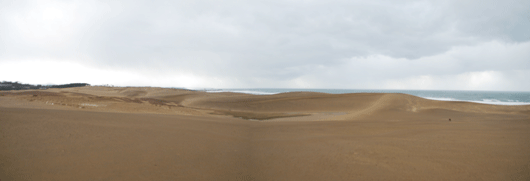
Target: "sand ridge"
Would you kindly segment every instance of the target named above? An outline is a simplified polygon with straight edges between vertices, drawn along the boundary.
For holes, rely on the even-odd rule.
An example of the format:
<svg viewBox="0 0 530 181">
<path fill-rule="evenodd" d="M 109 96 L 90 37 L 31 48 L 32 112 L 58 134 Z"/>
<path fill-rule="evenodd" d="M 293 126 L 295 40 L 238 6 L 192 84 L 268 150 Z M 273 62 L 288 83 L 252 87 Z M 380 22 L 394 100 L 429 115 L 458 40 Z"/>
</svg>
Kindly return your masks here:
<svg viewBox="0 0 530 181">
<path fill-rule="evenodd" d="M 237 93 L 209 93 L 198 91 L 144 87 L 92 87 L 0 92 L 0 179 L 5 180 L 530 180 L 530 106 L 507 106 L 489 105 L 465 102 L 449 102 L 429 100 L 405 94 L 330 94 L 306 92 L 298 92 L 269 95 L 253 95 Z"/>
<path fill-rule="evenodd" d="M 327 117 L 326 120 L 347 120 L 360 119 L 375 113 L 381 110 L 396 109 L 409 112 L 415 112 L 432 109 L 444 109 L 464 112 L 510 114 L 530 114 L 530 105 L 514 106 L 489 105 L 465 102 L 453 102 L 429 100 L 405 94 L 364 93 L 346 94 L 332 94 L 309 92 L 294 92 L 271 95 L 253 95 L 227 92 L 219 93 L 210 93 L 180 89 L 170 89 L 146 87 L 111 87 L 89 86 L 76 88 L 20 91 L 8 91 L 0 92 L 0 96 L 5 96 L 4 99 L 10 98 L 49 105 L 40 107 L 57 109 L 74 108 L 94 111 L 121 112 L 138 113 L 136 112 L 188 115 L 225 115 L 249 119 L 264 120 L 285 117 L 292 117 L 314 115 L 322 115 L 326 113 L 333 113 L 327 115 L 341 115 L 333 117 Z"/>
</svg>

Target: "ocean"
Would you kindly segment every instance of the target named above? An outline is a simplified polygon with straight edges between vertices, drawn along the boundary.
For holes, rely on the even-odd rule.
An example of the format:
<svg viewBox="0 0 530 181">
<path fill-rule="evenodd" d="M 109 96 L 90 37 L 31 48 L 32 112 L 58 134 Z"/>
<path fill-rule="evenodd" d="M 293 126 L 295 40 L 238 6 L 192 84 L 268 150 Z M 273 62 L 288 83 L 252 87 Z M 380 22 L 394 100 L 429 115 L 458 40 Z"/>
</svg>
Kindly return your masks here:
<svg viewBox="0 0 530 181">
<path fill-rule="evenodd" d="M 504 105 L 530 105 L 530 92 L 495 91 L 458 91 L 436 90 L 378 90 L 346 89 L 279 89 L 266 88 L 262 89 L 199 89 L 200 91 L 213 92 L 232 92 L 262 95 L 269 95 L 288 92 L 317 92 L 334 94 L 353 93 L 402 93 L 416 96 L 428 99 L 446 101 L 463 101 L 487 104 Z"/>
</svg>

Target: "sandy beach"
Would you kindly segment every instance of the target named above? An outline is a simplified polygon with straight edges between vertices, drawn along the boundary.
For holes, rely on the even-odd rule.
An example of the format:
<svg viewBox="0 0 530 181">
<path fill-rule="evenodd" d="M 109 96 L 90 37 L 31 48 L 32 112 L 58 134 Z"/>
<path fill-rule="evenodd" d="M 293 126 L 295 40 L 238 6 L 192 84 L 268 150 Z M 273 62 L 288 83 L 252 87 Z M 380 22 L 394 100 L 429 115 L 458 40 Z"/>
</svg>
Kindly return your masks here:
<svg viewBox="0 0 530 181">
<path fill-rule="evenodd" d="M 530 105 L 516 106 L 490 105 L 466 102 L 435 101 L 404 94 L 378 94 L 374 93 L 332 94 L 304 92 L 296 92 L 271 95 L 253 95 L 237 93 L 209 93 L 198 91 L 145 87 L 110 87 L 88 86 L 74 88 L 14 91 L 0 91 L 0 180 L 246 180 L 485 180 L 530 180 Z"/>
</svg>

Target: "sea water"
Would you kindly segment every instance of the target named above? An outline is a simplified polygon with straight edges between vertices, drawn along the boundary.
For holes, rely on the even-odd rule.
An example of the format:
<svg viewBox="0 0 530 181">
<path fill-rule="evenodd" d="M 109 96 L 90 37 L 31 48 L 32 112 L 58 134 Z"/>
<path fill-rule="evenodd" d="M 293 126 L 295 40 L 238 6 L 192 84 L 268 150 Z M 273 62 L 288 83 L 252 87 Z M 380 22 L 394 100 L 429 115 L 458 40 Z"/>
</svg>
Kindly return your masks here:
<svg viewBox="0 0 530 181">
<path fill-rule="evenodd" d="M 335 94 L 352 93 L 402 93 L 416 96 L 428 99 L 446 101 L 463 101 L 487 104 L 506 105 L 530 105 L 530 92 L 495 91 L 458 91 L 436 90 L 380 90 L 346 89 L 276 89 L 269 88 L 265 89 L 201 89 L 201 91 L 212 92 L 232 92 L 261 95 L 269 95 L 290 92 L 315 92 Z"/>
</svg>

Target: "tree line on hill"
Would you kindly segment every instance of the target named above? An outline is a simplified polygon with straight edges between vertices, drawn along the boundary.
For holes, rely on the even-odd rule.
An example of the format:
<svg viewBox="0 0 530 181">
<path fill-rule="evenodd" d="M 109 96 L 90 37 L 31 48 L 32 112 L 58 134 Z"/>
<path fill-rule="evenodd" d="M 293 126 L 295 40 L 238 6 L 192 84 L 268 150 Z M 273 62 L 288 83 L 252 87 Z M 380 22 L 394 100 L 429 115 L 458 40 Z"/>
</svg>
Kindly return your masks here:
<svg viewBox="0 0 530 181">
<path fill-rule="evenodd" d="M 72 83 L 68 84 L 52 85 L 39 85 L 23 84 L 19 82 L 15 82 L 3 81 L 1 82 L 0 83 L 0 90 L 17 90 L 36 89 L 40 89 L 59 88 L 64 88 L 77 87 L 90 86 L 90 84 L 86 83 Z"/>
</svg>

